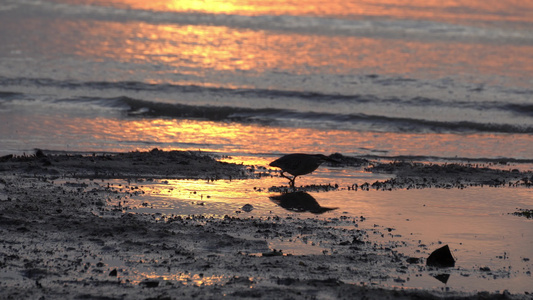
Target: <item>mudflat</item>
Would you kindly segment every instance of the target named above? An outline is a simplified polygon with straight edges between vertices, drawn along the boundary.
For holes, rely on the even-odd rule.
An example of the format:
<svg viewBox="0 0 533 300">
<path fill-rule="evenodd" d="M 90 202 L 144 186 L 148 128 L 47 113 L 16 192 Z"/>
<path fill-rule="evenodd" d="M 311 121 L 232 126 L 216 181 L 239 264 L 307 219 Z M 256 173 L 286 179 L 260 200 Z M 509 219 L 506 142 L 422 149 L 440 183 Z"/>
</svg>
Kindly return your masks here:
<svg viewBox="0 0 533 300">
<path fill-rule="evenodd" d="M 390 246 L 376 245 L 367 236 L 378 233 L 357 227 L 364 220 L 364 216 L 347 216 L 331 219 L 281 217 L 277 216 L 258 218 L 239 216 L 212 217 L 200 215 L 163 216 L 155 214 L 128 213 L 127 207 L 117 207 L 115 200 L 140 191 L 132 186 L 118 188 L 108 181 L 117 178 L 132 180 L 178 179 L 237 180 L 257 175 L 257 170 L 244 165 L 223 163 L 201 153 L 172 151 L 166 152 L 155 149 L 149 152 L 86 155 L 37 153 L 30 156 L 5 156 L 0 158 L 0 298 L 7 299 L 188 299 L 253 298 L 314 299 L 434 299 L 446 298 L 475 299 L 531 299 L 527 292 L 523 294 L 477 292 L 469 294 L 446 290 L 434 291 L 401 288 L 402 279 L 393 275 L 410 270 L 433 270 L 438 281 L 439 268 L 426 266 L 425 257 L 410 257 L 403 255 Z M 508 171 L 460 165 L 429 165 L 405 163 L 373 164 L 369 171 L 396 173 L 396 178 L 356 188 L 392 189 L 396 188 L 483 185 L 520 185 L 531 187 L 532 173 L 515 170 Z M 327 251 L 312 255 L 289 255 L 278 249 L 271 249 L 265 240 L 280 235 L 290 239 L 297 236 L 320 242 Z M 382 287 L 379 282 L 387 279 L 397 281 L 398 287 Z M 350 164 L 346 157 L 342 162 Z"/>
</svg>

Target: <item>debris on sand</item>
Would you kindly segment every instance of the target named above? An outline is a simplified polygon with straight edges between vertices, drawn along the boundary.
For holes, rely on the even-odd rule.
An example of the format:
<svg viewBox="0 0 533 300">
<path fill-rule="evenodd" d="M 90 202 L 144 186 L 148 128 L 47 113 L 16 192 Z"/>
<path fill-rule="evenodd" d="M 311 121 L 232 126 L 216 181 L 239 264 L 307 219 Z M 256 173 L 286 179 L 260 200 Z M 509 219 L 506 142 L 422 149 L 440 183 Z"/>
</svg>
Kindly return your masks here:
<svg viewBox="0 0 533 300">
<path fill-rule="evenodd" d="M 513 213 L 513 215 L 518 216 L 520 216 L 525 217 L 529 219 L 533 218 L 533 209 L 518 209 L 518 211 Z"/>
<path fill-rule="evenodd" d="M 515 169 L 511 170 L 503 170 L 475 164 L 448 163 L 442 164 L 399 161 L 384 163 L 376 162 L 364 170 L 375 173 L 392 174 L 396 176 L 388 180 L 375 182 L 371 187 L 377 190 L 383 190 L 398 189 L 443 188 L 447 189 L 454 188 L 466 188 L 470 186 L 490 186 L 494 187 L 509 186 L 518 186 L 531 187 L 533 182 L 533 172 L 530 171 L 522 172 Z"/>
</svg>

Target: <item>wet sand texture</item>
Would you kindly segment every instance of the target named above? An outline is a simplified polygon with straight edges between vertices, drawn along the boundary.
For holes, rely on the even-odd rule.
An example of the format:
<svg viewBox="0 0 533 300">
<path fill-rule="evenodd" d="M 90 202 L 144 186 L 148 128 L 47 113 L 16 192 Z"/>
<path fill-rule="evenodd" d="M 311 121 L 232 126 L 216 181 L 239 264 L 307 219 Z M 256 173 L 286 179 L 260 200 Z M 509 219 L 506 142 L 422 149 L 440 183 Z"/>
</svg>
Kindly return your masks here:
<svg viewBox="0 0 533 300">
<path fill-rule="evenodd" d="M 121 197 L 102 180 L 96 180 L 89 186 L 63 180 L 70 177 L 97 178 L 240 178 L 252 176 L 245 166 L 221 163 L 203 155 L 186 152 L 151 151 L 143 153 L 123 153 L 112 155 L 37 155 L 30 157 L 2 157 L 0 163 L 0 279 L 0 299 L 19 299 L 59 298 L 68 299 L 218 299 L 224 296 L 229 298 L 338 299 L 436 299 L 446 296 L 464 299 L 527 299 L 528 295 L 492 294 L 481 292 L 473 295 L 417 290 L 385 289 L 366 284 L 388 278 L 391 271 L 412 268 L 425 268 L 425 258 L 404 257 L 392 247 L 380 247 L 367 241 L 368 233 L 354 226 L 362 219 L 349 217 L 335 220 L 299 219 L 273 217 L 258 219 L 228 217 L 216 218 L 196 216 L 159 219 L 152 215 L 130 214 L 115 211 L 108 204 L 110 197 Z M 296 236 L 304 232 L 332 250 L 321 255 L 287 255 L 269 248 L 265 240 L 274 235 Z"/>
</svg>

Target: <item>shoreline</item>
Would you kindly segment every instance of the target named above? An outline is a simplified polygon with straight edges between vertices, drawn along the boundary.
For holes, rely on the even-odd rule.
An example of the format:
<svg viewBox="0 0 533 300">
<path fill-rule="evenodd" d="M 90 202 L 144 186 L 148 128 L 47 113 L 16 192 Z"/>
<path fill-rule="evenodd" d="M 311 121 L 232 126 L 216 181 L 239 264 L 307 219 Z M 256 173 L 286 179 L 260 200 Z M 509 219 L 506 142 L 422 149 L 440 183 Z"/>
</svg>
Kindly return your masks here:
<svg viewBox="0 0 533 300">
<path fill-rule="evenodd" d="M 454 297 L 464 299 L 527 299 L 531 294 L 521 294 L 477 292 L 471 294 L 445 290 L 402 289 L 400 278 L 393 277 L 396 271 L 415 272 L 427 268 L 424 257 L 415 259 L 400 254 L 390 245 L 378 245 L 369 241 L 368 235 L 377 234 L 358 227 L 364 220 L 360 217 L 347 216 L 336 220 L 286 217 L 258 218 L 188 216 L 158 217 L 148 214 L 124 213 L 110 205 L 112 199 L 124 196 L 131 191 L 119 191 L 109 187 L 106 180 L 113 178 L 148 178 L 239 179 L 257 176 L 248 166 L 218 162 L 208 156 L 187 152 L 153 150 L 149 152 L 120 153 L 112 156 L 47 155 L 41 152 L 33 156 L 0 158 L 0 221 L 4 248 L 0 250 L 1 296 L 8 299 L 41 297 L 135 299 L 155 298 L 164 299 L 193 298 L 214 299 L 225 295 L 232 298 L 263 298 L 286 297 L 298 299 L 308 298 L 375 299 L 387 297 L 392 299 L 437 298 Z M 469 168 L 457 165 L 437 166 L 398 163 L 384 165 L 378 171 L 395 173 L 395 188 L 405 188 L 414 183 L 426 188 L 449 188 L 447 184 L 463 185 L 496 183 L 506 186 L 510 182 L 528 187 L 533 179 L 531 172 L 502 171 L 485 168 Z M 320 242 L 329 252 L 315 255 L 288 255 L 277 249 L 270 249 L 266 239 L 281 235 L 288 239 L 303 236 Z M 70 178 L 82 178 L 91 180 L 90 185 L 62 182 Z M 397 282 L 397 288 L 385 287 L 379 283 L 387 280 Z M 431 186 L 422 186 L 429 181 L 439 183 Z M 438 275 L 439 269 L 430 270 L 430 274 Z M 394 183 L 383 181 L 381 187 Z"/>
</svg>

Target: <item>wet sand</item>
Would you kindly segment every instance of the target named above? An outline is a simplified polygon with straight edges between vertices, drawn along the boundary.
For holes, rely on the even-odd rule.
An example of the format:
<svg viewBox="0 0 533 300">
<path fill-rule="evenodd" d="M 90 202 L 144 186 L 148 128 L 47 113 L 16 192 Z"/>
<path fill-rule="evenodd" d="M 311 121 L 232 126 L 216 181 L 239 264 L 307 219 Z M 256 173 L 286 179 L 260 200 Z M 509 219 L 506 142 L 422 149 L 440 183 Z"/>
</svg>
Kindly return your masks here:
<svg viewBox="0 0 533 300">
<path fill-rule="evenodd" d="M 110 204 L 137 191 L 133 188 L 119 189 L 110 185 L 108 180 L 116 178 L 137 180 L 170 179 L 238 179 L 261 176 L 257 169 L 237 164 L 222 163 L 200 153 L 153 150 L 149 152 L 86 155 L 38 153 L 30 156 L 5 156 L 0 158 L 0 225 L 2 244 L 0 251 L 0 299 L 62 298 L 67 299 L 176 299 L 185 298 L 218 299 L 224 296 L 231 298 L 344 299 L 433 299 L 446 297 L 465 299 L 529 299 L 530 294 L 520 294 L 479 292 L 470 294 L 447 291 L 401 289 L 402 278 L 392 278 L 399 286 L 395 288 L 381 286 L 379 281 L 390 280 L 395 274 L 431 270 L 438 276 L 440 269 L 426 266 L 424 257 L 407 257 L 395 250 L 394 245 L 385 246 L 372 243 L 368 237 L 379 232 L 360 229 L 357 225 L 364 221 L 364 216 L 327 219 L 280 217 L 251 218 L 227 216 L 223 218 L 200 216 L 162 216 L 147 214 L 124 213 L 125 208 Z M 395 174 L 394 179 L 349 187 L 362 189 L 432 188 L 467 187 L 472 185 L 515 186 L 532 187 L 533 173 L 514 170 L 504 171 L 491 168 L 456 164 L 436 165 L 399 162 L 393 163 L 379 163 L 336 157 L 346 166 L 357 164 L 371 171 Z M 288 239 L 305 236 L 311 240 L 318 240 L 327 251 L 314 255 L 288 255 L 276 249 L 270 249 L 266 240 L 273 236 L 283 236 Z M 80 182 L 78 178 L 89 179 L 91 183 Z M 324 192 L 333 186 L 323 186 Z"/>
</svg>

